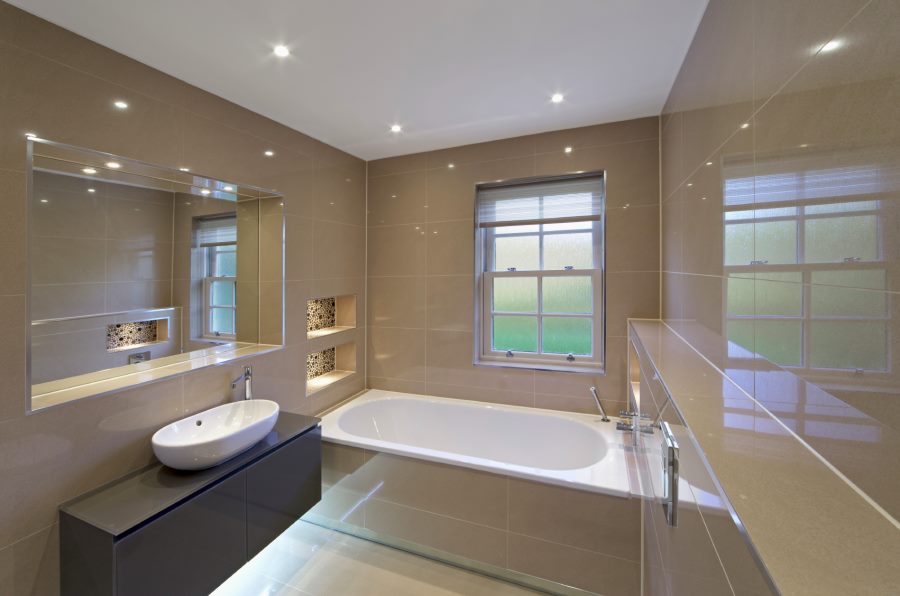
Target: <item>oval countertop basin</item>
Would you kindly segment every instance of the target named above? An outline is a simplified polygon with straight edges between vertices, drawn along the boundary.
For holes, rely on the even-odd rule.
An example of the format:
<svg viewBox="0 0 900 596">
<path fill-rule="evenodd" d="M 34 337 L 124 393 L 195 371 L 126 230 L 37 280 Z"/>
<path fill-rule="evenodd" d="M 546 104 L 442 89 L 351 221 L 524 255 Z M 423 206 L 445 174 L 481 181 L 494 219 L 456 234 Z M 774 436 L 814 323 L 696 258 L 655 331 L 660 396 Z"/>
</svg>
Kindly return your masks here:
<svg viewBox="0 0 900 596">
<path fill-rule="evenodd" d="M 212 467 L 229 459 L 251 447 L 261 440 L 272 430 L 278 417 L 279 407 L 276 402 L 260 399 L 252 399 L 222 405 L 193 415 L 170 424 L 157 431 L 152 438 L 152 447 L 157 458 L 165 465 L 180 470 L 198 470 Z"/>
</svg>

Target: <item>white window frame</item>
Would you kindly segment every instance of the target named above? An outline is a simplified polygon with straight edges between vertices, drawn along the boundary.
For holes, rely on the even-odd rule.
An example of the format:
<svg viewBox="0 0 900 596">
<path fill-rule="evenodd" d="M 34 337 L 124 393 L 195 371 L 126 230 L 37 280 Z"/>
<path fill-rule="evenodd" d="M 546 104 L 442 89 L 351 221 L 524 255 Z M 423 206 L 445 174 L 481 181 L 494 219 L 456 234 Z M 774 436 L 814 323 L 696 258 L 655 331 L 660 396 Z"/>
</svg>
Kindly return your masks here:
<svg viewBox="0 0 900 596">
<path fill-rule="evenodd" d="M 233 251 L 225 251 L 237 253 L 237 242 L 226 242 L 215 244 L 208 244 L 200 246 L 204 251 L 203 260 L 203 266 L 206 275 L 202 278 L 202 316 L 203 320 L 202 331 L 202 338 L 214 341 L 236 341 L 237 313 L 237 290 L 236 286 L 237 278 L 232 276 L 219 276 L 216 264 L 216 257 L 222 248 L 233 247 Z M 216 333 L 211 330 L 212 314 L 215 309 L 229 310 L 233 312 L 235 324 L 235 333 L 231 334 Z M 212 305 L 212 286 L 214 282 L 231 282 L 234 286 L 235 303 L 230 306 Z M 230 215 L 225 219 L 231 219 Z"/>
<path fill-rule="evenodd" d="M 222 310 L 231 310 L 235 319 L 235 330 L 236 328 L 236 300 L 234 305 L 230 306 L 212 305 L 212 284 L 217 281 L 226 282 L 230 282 L 234 285 L 235 299 L 236 299 L 236 277 L 203 277 L 203 294 L 204 306 L 203 337 L 207 339 L 216 340 L 236 340 L 236 334 L 224 334 L 211 331 L 211 323 L 213 311 L 217 309 Z"/>
<path fill-rule="evenodd" d="M 535 220 L 511 224 L 520 225 L 590 221 L 590 229 L 545 231 L 542 226 L 536 231 L 499 235 L 503 237 L 539 236 L 539 270 L 493 271 L 495 227 L 475 228 L 475 241 L 476 280 L 475 289 L 475 365 L 601 374 L 605 374 L 605 293 L 605 199 L 604 208 L 599 218 L 578 218 Z M 541 353 L 544 316 L 590 319 L 592 323 L 592 354 L 586 355 Z M 549 277 L 592 277 L 592 313 L 552 313 L 543 311 L 543 280 Z M 543 270 L 544 240 L 547 236 L 581 233 L 592 232 L 594 268 Z M 537 352 L 493 350 L 493 316 L 513 316 L 517 315 L 535 317 L 537 326 Z M 493 308 L 493 282 L 496 278 L 536 277 L 538 305 L 535 312 L 510 312 L 494 313 Z M 502 185 L 514 186 L 557 180 L 563 181 L 585 177 L 600 177 L 601 191 L 605 194 L 605 177 L 601 171 L 583 175 L 511 181 Z"/>
</svg>

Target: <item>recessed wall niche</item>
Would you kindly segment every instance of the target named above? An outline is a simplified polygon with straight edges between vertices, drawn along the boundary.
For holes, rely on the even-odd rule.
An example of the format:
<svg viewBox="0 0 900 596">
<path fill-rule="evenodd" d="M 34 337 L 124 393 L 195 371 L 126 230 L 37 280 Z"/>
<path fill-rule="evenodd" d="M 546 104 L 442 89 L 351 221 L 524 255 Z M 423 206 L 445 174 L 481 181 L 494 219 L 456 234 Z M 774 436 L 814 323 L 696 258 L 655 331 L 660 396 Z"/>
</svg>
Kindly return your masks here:
<svg viewBox="0 0 900 596">
<path fill-rule="evenodd" d="M 356 344 L 351 342 L 311 353 L 307 355 L 307 395 L 310 395 L 330 385 L 355 373 L 356 369 Z"/>
<path fill-rule="evenodd" d="M 356 318 L 357 300 L 355 295 L 341 295 L 343 296 L 315 298 L 307 301 L 307 339 L 312 339 L 356 328 Z"/>
<path fill-rule="evenodd" d="M 166 319 L 158 320 L 137 321 L 111 324 L 107 326 L 107 351 L 117 351 L 130 349 L 143 346 L 161 341 L 165 341 L 168 337 Z"/>
</svg>

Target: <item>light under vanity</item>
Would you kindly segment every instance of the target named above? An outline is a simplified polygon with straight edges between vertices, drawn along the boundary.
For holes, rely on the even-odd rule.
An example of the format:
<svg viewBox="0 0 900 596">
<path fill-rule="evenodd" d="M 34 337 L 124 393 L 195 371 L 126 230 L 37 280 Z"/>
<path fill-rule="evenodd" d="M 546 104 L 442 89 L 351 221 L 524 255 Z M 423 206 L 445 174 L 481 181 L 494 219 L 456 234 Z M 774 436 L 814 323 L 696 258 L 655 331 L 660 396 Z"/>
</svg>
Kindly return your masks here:
<svg viewBox="0 0 900 596">
<path fill-rule="evenodd" d="M 28 356 L 31 388 L 28 405 L 31 411 L 150 382 L 196 369 L 278 349 L 283 343 L 283 198 L 275 192 L 45 140 L 29 139 L 30 338 Z"/>
</svg>

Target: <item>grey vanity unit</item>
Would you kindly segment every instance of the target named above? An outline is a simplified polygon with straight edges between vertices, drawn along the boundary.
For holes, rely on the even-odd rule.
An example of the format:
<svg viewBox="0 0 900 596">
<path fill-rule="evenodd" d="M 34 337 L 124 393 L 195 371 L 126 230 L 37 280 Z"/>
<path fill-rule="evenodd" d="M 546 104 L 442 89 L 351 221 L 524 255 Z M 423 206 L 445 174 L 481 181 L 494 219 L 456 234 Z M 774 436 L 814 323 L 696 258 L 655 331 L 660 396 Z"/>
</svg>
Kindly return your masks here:
<svg viewBox="0 0 900 596">
<path fill-rule="evenodd" d="M 273 431 L 261 442 L 236 457 L 213 468 L 197 472 L 180 472 L 157 464 L 141 470 L 60 506 L 61 591 L 63 596 L 200 596 L 211 592 L 317 502 L 321 495 L 321 433 L 316 418 L 282 412 Z"/>
</svg>

